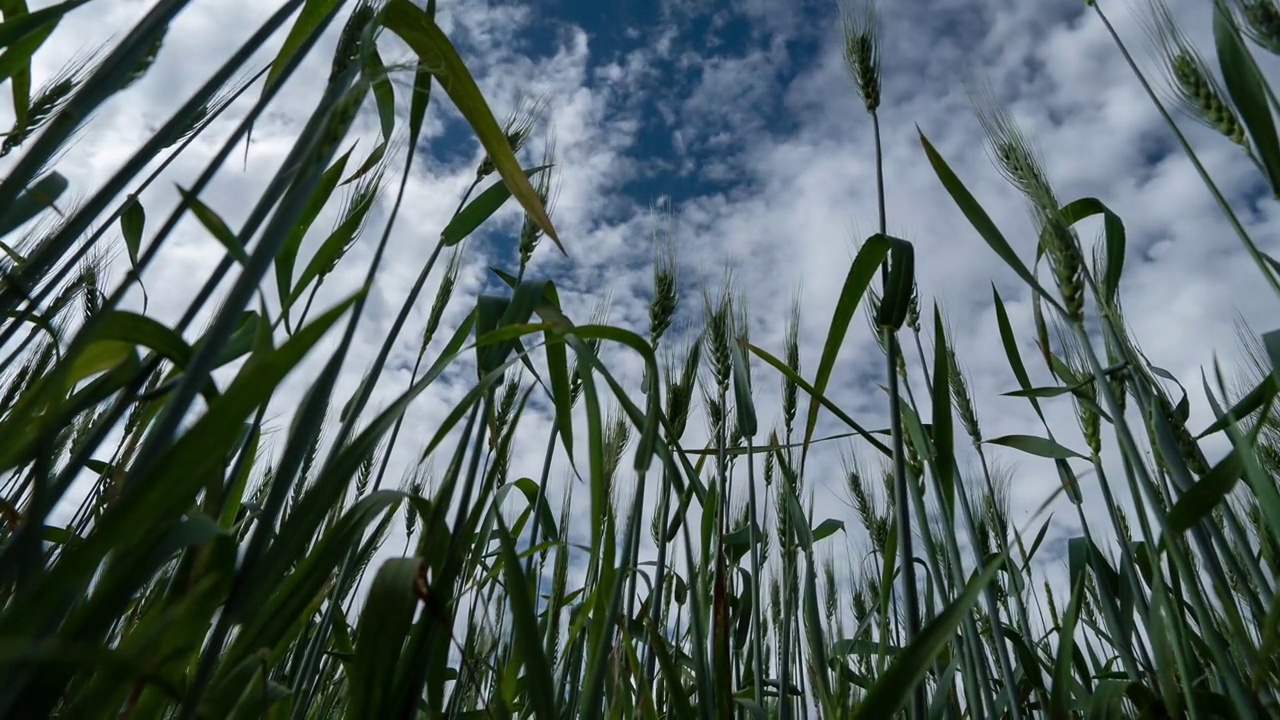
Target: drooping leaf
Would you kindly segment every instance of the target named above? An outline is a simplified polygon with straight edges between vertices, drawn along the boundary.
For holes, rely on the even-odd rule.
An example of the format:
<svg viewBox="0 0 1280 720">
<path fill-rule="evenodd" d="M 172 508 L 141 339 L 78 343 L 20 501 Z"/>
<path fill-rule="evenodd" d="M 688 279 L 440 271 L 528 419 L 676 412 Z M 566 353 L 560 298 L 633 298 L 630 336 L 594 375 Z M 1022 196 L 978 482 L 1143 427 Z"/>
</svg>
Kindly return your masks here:
<svg viewBox="0 0 1280 720">
<path fill-rule="evenodd" d="M 849 269 L 828 330 L 825 343 L 812 386 L 810 406 L 807 415 L 803 440 L 805 448 L 801 455 L 806 454 L 816 428 L 819 406 L 818 396 L 824 396 L 835 366 L 836 359 L 841 348 L 850 323 L 873 277 L 893 245 L 887 236 L 877 234 L 870 237 L 860 249 Z"/>
<path fill-rule="evenodd" d="M 1280 139 L 1277 134 L 1272 113 L 1268 104 L 1266 84 L 1224 3 L 1214 2 L 1213 25 L 1215 42 L 1220 66 L 1226 89 L 1243 123 L 1248 130 L 1251 143 L 1262 164 L 1275 195 L 1280 198 Z"/>
<path fill-rule="evenodd" d="M 844 522 L 831 518 L 823 521 L 817 526 L 813 528 L 812 533 L 813 540 L 816 542 L 831 536 L 837 532 L 845 529 Z"/>
<path fill-rule="evenodd" d="M 1014 334 L 1004 302 L 996 287 L 992 283 L 993 300 L 1003 347 L 1009 364 L 1022 390 L 1028 393 L 1032 388 L 1030 379 L 1018 348 L 1017 338 Z M 1029 401 L 1043 423 L 1044 415 L 1037 398 L 1034 394 L 1027 394 Z"/>
<path fill-rule="evenodd" d="M 1007 435 L 984 441 L 987 443 L 1000 445 L 1013 448 L 1034 455 L 1046 458 L 1063 460 L 1070 459 L 1086 459 L 1085 456 L 1069 449 L 1052 440 L 1028 435 Z"/>
<path fill-rule="evenodd" d="M 299 250 L 307 232 L 338 185 L 354 147 L 336 159 L 321 177 L 318 186 L 309 198 L 301 216 L 275 257 L 274 268 L 279 302 L 287 308 L 292 289 L 294 267 Z M 287 323 L 288 313 L 286 309 L 285 316 Z"/>
<path fill-rule="evenodd" d="M 1101 214 L 1104 219 L 1104 230 L 1106 266 L 1100 289 L 1107 300 L 1113 302 L 1118 292 L 1125 259 L 1126 245 L 1126 232 L 1122 219 L 1097 198 L 1087 197 L 1074 201 L 1060 209 L 1061 217 L 1069 226 L 1086 218 Z"/>
<path fill-rule="evenodd" d="M 413 624 L 413 613 L 418 603 L 415 586 L 424 569 L 419 558 L 394 558 L 384 562 L 377 572 L 363 605 L 353 659 L 349 665 L 350 713 L 356 717 L 389 717 L 395 715 L 394 686 L 397 680 L 396 668 L 401 656 L 400 651 Z"/>
<path fill-rule="evenodd" d="M 809 394 L 817 403 L 824 407 L 853 430 L 857 434 L 884 455 L 889 456 L 893 453 L 887 446 L 861 425 L 854 420 L 837 405 L 827 398 L 775 356 L 755 345 L 748 345 L 749 351 L 759 357 L 789 380 L 796 383 L 797 387 Z"/>
<path fill-rule="evenodd" d="M 514 639 L 525 667 L 531 703 L 537 717 L 555 717 L 554 684 L 550 664 L 543 646 L 535 611 L 534 601 L 529 592 L 530 582 L 525 576 L 508 530 L 500 515 L 496 517 L 499 525 L 499 540 L 506 583 L 505 589 L 513 616 Z"/>
<path fill-rule="evenodd" d="M 1058 637 L 1058 651 L 1053 670 L 1053 682 L 1050 698 L 1049 717 L 1064 718 L 1072 716 L 1071 700 L 1073 695 L 1072 690 L 1073 685 L 1071 673 L 1075 656 L 1075 628 L 1080 612 L 1086 578 L 1082 576 L 1074 579 L 1072 595 Z"/>
<path fill-rule="evenodd" d="M 386 28 L 400 37 L 413 49 L 426 69 L 433 74 L 475 132 L 511 193 L 534 221 L 563 253 L 564 248 L 541 200 L 521 168 L 500 126 L 467 68 L 448 38 L 428 14 L 408 0 L 390 0 L 385 7 L 384 22 Z"/>
<path fill-rule="evenodd" d="M 943 507 L 950 517 L 954 507 L 955 479 L 955 464 L 951 390 L 951 365 L 941 311 L 935 302 L 934 311 L 935 338 L 932 398 L 933 416 L 931 433 L 936 460 L 936 469 L 943 494 Z"/>
<path fill-rule="evenodd" d="M 371 51 L 365 69 L 369 77 L 370 87 L 373 94 L 379 117 L 381 130 L 384 143 L 391 141 L 394 130 L 396 105 L 393 86 L 389 79 L 387 70 L 380 56 L 375 49 Z"/>
<path fill-rule="evenodd" d="M 908 314 L 915 285 L 914 249 L 910 242 L 895 237 L 885 236 L 891 244 L 889 259 L 889 270 L 887 282 L 880 304 L 877 323 L 880 327 L 897 330 L 901 328 Z"/>
<path fill-rule="evenodd" d="M 130 261 L 133 266 L 137 265 L 142 235 L 145 225 L 145 210 L 136 197 L 131 197 L 120 218 L 121 229 Z"/>
<path fill-rule="evenodd" d="M 249 262 L 247 253 L 236 235 L 219 215 L 199 199 L 180 186 L 177 186 L 178 191 L 185 201 L 189 203 L 192 212 L 202 224 L 241 266 L 247 266 Z"/>
<path fill-rule="evenodd" d="M 47 35 L 65 14 L 85 4 L 91 0 L 66 0 L 63 2 L 28 13 L 5 13 L 4 22 L 0 24 L 0 48 L 7 48 L 33 35 L 40 33 Z"/>
<path fill-rule="evenodd" d="M 752 393 L 748 359 L 743 346 L 745 342 L 735 340 L 730 343 L 730 351 L 732 366 L 734 401 L 734 411 L 736 415 L 736 428 L 744 437 L 753 438 L 758 431 L 756 413 Z"/>
<path fill-rule="evenodd" d="M 1189 489 L 1183 493 L 1170 510 L 1168 518 L 1170 527 L 1174 532 L 1183 532 L 1193 527 L 1202 519 L 1208 516 L 1231 493 L 1245 468 L 1239 452 L 1243 449 L 1237 445 L 1226 456 L 1214 466 Z M 1249 448 L 1254 444 L 1250 437 Z"/>
<path fill-rule="evenodd" d="M 58 172 L 50 172 L 34 183 L 16 199 L 12 206 L 0 212 L 0 236 L 6 235 L 33 218 L 47 208 L 54 207 L 57 200 L 69 187 L 69 181 Z"/>
</svg>

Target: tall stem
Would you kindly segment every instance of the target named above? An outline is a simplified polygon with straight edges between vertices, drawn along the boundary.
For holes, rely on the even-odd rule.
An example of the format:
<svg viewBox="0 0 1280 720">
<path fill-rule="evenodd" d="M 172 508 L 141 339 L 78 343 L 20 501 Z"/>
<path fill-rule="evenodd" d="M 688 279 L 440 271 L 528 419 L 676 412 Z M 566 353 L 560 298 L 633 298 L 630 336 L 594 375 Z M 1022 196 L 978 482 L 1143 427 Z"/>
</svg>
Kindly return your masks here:
<svg viewBox="0 0 1280 720">
<path fill-rule="evenodd" d="M 901 419 L 901 404 L 897 369 L 900 350 L 895 332 L 889 328 L 881 328 L 886 354 L 889 392 L 891 441 L 893 452 L 894 496 L 895 521 L 898 528 L 898 540 L 901 551 L 902 592 L 905 617 L 905 631 L 904 646 L 910 644 L 919 633 L 920 623 L 911 532 L 911 524 Z M 879 232 L 884 235 L 887 231 L 881 136 L 878 114 L 871 110 L 874 139 Z M 912 692 L 911 719 L 918 720 L 927 716 L 923 684 L 918 684 Z M 887 262 L 881 267 L 881 283 L 887 289 L 888 267 Z"/>
</svg>

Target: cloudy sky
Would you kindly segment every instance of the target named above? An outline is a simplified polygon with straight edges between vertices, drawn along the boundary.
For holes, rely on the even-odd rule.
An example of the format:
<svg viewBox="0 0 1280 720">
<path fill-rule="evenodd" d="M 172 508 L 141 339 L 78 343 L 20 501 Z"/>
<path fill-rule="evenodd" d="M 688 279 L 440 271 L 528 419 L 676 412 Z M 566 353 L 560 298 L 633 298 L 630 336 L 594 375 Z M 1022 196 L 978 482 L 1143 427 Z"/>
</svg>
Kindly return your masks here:
<svg viewBox="0 0 1280 720">
<path fill-rule="evenodd" d="M 546 97 L 545 125 L 556 132 L 561 190 L 554 217 L 568 257 L 543 243 L 529 272 L 556 281 L 571 317 L 585 323 L 602 296 L 611 296 L 609 321 L 646 332 L 655 204 L 671 203 L 687 319 L 697 321 L 704 286 L 714 293 L 728 266 L 749 303 L 752 341 L 779 355 L 790 301 L 800 297 L 802 365 L 811 378 L 840 288 L 859 242 L 876 228 L 871 125 L 841 63 L 839 14 L 832 0 L 439 0 L 439 22 L 458 47 L 500 120 L 523 97 Z M 1023 202 L 989 162 L 963 81 L 987 81 L 1038 145 L 1060 198 L 1100 197 L 1126 221 L 1129 243 L 1122 297 L 1134 334 L 1153 362 L 1181 377 L 1192 390 L 1192 430 L 1208 423 L 1197 376 L 1216 356 L 1235 363 L 1234 317 L 1238 312 L 1260 332 L 1270 330 L 1268 289 L 1099 21 L 1081 0 L 896 0 L 882 3 L 883 129 L 889 231 L 914 243 L 924 308 L 940 303 L 974 390 L 985 435 L 1037 432 L 1029 406 L 998 394 L 1017 388 L 1001 349 L 990 295 L 993 281 L 1004 296 L 1038 385 L 1049 381 L 1033 356 L 1031 311 L 1026 291 L 969 227 L 933 174 L 916 136 L 916 126 L 928 136 L 1028 261 L 1035 245 Z M 104 107 L 59 166 L 77 193 L 90 194 L 278 5 L 258 0 L 195 0 L 174 25 L 155 67 L 136 86 Z M 345 394 L 355 387 L 482 155 L 477 143 L 442 94 L 436 94 L 407 197 L 341 383 Z M 255 128 L 246 164 L 236 152 L 203 199 L 237 228 L 314 106 L 329 66 L 337 25 Z M 1255 168 L 1236 147 L 1190 121 L 1182 123 L 1206 164 L 1263 246 L 1274 249 L 1280 225 Z M 176 319 L 221 255 L 220 246 L 188 220 L 146 276 L 153 315 Z M 151 5 L 137 0 L 97 0 L 69 16 L 36 61 L 36 87 L 76 55 L 117 37 Z M 829 395 L 870 428 L 885 426 L 882 357 L 860 314 L 842 351 Z M 466 246 L 462 284 L 444 320 L 451 331 L 477 293 L 495 288 L 488 266 L 513 269 L 520 214 L 509 206 Z M 475 376 L 462 366 L 415 404 L 394 461 L 404 468 Z M 153 223 L 173 207 L 173 183 L 190 184 L 249 105 L 241 101 L 143 199 Z M 840 486 L 842 452 L 873 460 L 870 449 L 833 442 L 816 451 L 809 470 L 819 515 L 853 520 Z M 995 453 L 1013 473 L 1014 520 L 1022 524 L 1055 487 L 1050 464 L 1013 453 Z M 387 192 L 365 235 L 322 288 L 320 307 L 350 293 L 363 278 L 393 194 Z M 413 312 L 374 396 L 383 405 L 405 386 L 434 288 L 434 279 Z M 528 438 L 515 452 L 514 473 L 537 476 L 549 421 L 542 402 L 527 412 Z M 1211 58 L 1209 8 L 1197 0 L 1175 0 L 1173 15 Z M 1152 61 L 1128 2 L 1104 0 L 1103 6 L 1146 69 Z M 281 390 L 273 417 L 278 449 L 315 359 Z M 754 372 L 763 427 L 778 422 L 778 376 L 760 366 Z M 1050 562 L 1077 527 L 1071 507 L 1059 502 L 1045 558 Z M 1048 403 L 1058 436 L 1079 448 L 1070 403 Z M 377 141 L 372 105 L 360 122 L 359 158 Z M 627 353 L 610 353 L 611 362 L 636 381 L 640 363 Z M 410 61 L 408 50 L 388 36 L 387 61 Z M 845 430 L 825 415 L 818 436 Z M 689 438 L 705 438 L 704 424 L 693 421 Z M 328 211 L 315 225 L 325 231 L 334 216 Z M 1086 480 L 1085 494 L 1097 503 L 1096 485 Z M 267 62 L 282 33 L 257 58 Z M 114 230 L 103 240 L 122 249 Z M 114 277 L 124 274 L 120 249 Z"/>
</svg>

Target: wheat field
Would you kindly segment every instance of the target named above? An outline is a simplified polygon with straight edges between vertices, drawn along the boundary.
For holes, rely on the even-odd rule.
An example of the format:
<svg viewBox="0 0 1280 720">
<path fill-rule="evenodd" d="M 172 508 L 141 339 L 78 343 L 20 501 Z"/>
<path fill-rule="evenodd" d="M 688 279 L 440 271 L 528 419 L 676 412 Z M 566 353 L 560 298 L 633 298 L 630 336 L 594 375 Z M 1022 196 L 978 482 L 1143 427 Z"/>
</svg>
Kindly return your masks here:
<svg viewBox="0 0 1280 720">
<path fill-rule="evenodd" d="M 1011 718 L 1280 718 L 1280 334 L 1239 329 L 1249 363 L 1179 380 L 1151 362 L 1135 341 L 1120 301 L 1126 258 L 1126 224 L 1101 198 L 1060 196 L 1035 142 L 988 86 L 966 88 L 994 168 L 1034 222 L 1036 256 L 1021 255 L 923 130 L 916 155 L 966 220 L 973 245 L 1020 279 L 1036 313 L 1035 353 L 1025 355 L 996 286 L 990 299 L 1016 396 L 1041 420 L 1024 434 L 991 437 L 941 306 L 917 282 L 915 246 L 887 230 L 909 220 L 887 217 L 881 131 L 884 31 L 874 4 L 851 2 L 838 8 L 848 91 L 859 99 L 875 141 L 863 150 L 878 175 L 876 232 L 859 239 L 814 366 L 801 367 L 798 303 L 779 347 L 752 341 L 747 293 L 731 278 L 698 296 L 687 292 L 677 246 L 660 232 L 653 240 L 649 314 L 632 327 L 567 312 L 553 276 L 539 275 L 534 254 L 574 252 L 554 223 L 561 176 L 554 137 L 539 143 L 540 99 L 498 117 L 436 16 L 436 0 L 287 0 L 142 143 L 100 187 L 72 188 L 58 161 L 106 103 L 121 102 L 155 63 L 186 0 L 158 0 L 128 32 L 33 89 L 31 63 L 68 13 L 85 13 L 108 0 L 66 0 L 30 10 L 25 0 L 0 1 L 0 65 L 12 92 L 14 124 L 0 147 L 8 168 L 0 187 L 0 718 Z M 1196 121 L 1244 154 L 1280 199 L 1280 105 L 1261 68 L 1280 61 L 1280 9 L 1273 0 L 1214 0 L 1195 21 L 1213 24 L 1214 48 L 1197 48 L 1160 0 L 1139 7 L 1160 74 L 1149 73 L 1115 31 L 1111 60 L 1132 72 L 1268 286 L 1280 296 L 1280 270 L 1201 162 L 1178 121 Z M 373 280 L 402 263 L 386 250 L 394 225 L 419 223 L 403 196 L 429 121 L 444 103 L 460 114 L 486 153 L 447 224 L 427 229 L 430 249 L 353 392 L 338 391 L 338 376 L 366 334 Z M 242 222 L 228 223 L 202 192 L 237 157 L 304 58 L 330 52 L 328 82 Z M 1043 512 L 1026 524 L 1010 519 L 1009 472 L 990 459 L 993 448 L 1014 451 L 1061 482 L 1042 508 L 1065 498 L 1083 531 L 1068 540 L 1069 593 L 1056 592 L 1034 562 L 1051 525 Z M 221 258 L 179 310 L 148 305 L 152 268 L 185 218 L 221 245 Z M 877 339 L 888 428 L 874 428 L 830 398 L 857 317 Z M 169 213 L 138 199 L 234 104 L 248 108 Z M 471 237 L 505 207 L 520 211 L 514 258 L 492 257 L 491 290 L 463 295 L 459 273 Z M 409 410 L 456 372 L 469 378 L 436 427 L 406 422 Z M 861 526 L 850 529 L 815 509 L 813 483 L 836 473 Z M 820 417 L 853 449 L 840 469 L 810 464 Z M 406 336 L 417 350 L 408 384 L 387 390 L 388 357 Z M 327 276 L 354 264 L 364 286 L 332 304 L 319 291 Z M 1192 428 L 1185 385 L 1202 382 L 1216 422 Z M 285 382 L 305 388 L 287 426 L 271 427 Z M 1093 477 L 1106 513 L 1085 513 L 1081 481 Z M 619 351 L 644 367 L 638 384 L 609 364 Z M 1076 424 L 1056 428 L 1042 408 L 1070 405 Z M 1089 0 L 1088 13 L 1110 29 L 1111 0 Z M 780 387 L 780 407 L 760 407 L 755 388 Z M 260 69 L 248 61 L 272 37 L 273 61 Z M 541 448 L 538 463 L 520 467 L 515 446 Z M 865 555 L 830 549 L 857 532 Z M 705 419 L 709 443 L 691 442 L 690 421 Z M 552 420 L 536 429 L 524 414 L 537 404 Z M 553 484 L 552 469 L 571 466 L 575 481 Z M 391 460 L 398 446 L 417 461 L 406 469 Z"/>
</svg>

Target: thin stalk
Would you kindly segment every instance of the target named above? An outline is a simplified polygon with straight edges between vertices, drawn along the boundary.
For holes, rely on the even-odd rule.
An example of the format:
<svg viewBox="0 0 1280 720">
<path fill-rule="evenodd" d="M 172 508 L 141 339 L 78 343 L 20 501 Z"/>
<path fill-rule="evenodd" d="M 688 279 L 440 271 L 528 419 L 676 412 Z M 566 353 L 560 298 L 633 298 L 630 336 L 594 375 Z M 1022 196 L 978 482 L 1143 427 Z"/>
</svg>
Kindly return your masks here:
<svg viewBox="0 0 1280 720">
<path fill-rule="evenodd" d="M 1191 605 L 1204 632 L 1203 640 L 1208 647 L 1215 664 L 1224 669 L 1230 666 L 1218 632 L 1211 631 L 1210 613 L 1196 583 L 1191 583 Z M 1096 355 L 1084 328 L 1064 317 L 1079 339 L 1083 353 L 1098 384 L 1099 390 L 1107 404 L 1107 409 L 1116 417 L 1120 416 L 1118 401 L 1114 398 L 1109 384 L 1105 382 L 1104 367 Z M 1243 716 L 1251 716 L 1255 710 L 1238 676 L 1232 672 L 1226 672 L 1221 679 L 1235 710 Z M 1119 420 L 1113 424 L 1122 452 L 1130 458 L 1142 457 L 1126 421 Z M 1177 543 L 1165 543 L 1179 575 L 1185 578 L 1196 578 L 1186 556 Z M 1132 467 L 1137 471 L 1128 477 L 1136 498 L 1139 494 L 1139 483 L 1154 497 L 1155 487 L 1144 465 L 1136 462 Z M 1151 406 L 1149 392 L 1141 384 L 1137 384 L 1138 398 L 1145 408 Z M 1117 347 L 1126 347 L 1120 341 L 1114 328 L 1107 322 L 1103 327 Z M 1086 272 L 1083 277 L 1094 293 L 1099 293 L 1091 274 Z M 1148 537 L 1153 537 L 1144 513 L 1138 513 Z M 1162 529 L 1168 530 L 1167 523 L 1162 520 Z"/>
<path fill-rule="evenodd" d="M 980 635 L 972 614 L 966 614 L 963 620 L 963 650 L 968 660 L 964 667 L 976 670 L 978 677 L 974 678 L 974 672 L 961 673 L 966 692 L 966 701 L 978 704 L 971 711 L 979 714 L 984 706 L 994 713 L 995 701 L 990 692 L 992 685 L 985 658 L 980 646 Z M 949 574 L 938 563 L 938 545 L 934 539 L 928 523 L 921 523 L 921 535 L 925 545 L 925 560 L 936 577 L 938 585 L 949 579 L 955 592 L 965 586 L 962 566 L 958 552 L 953 543 L 943 543 L 942 548 L 947 553 Z M 917 514 L 924 519 L 928 517 L 922 492 L 911 492 L 909 497 Z M 909 383 L 903 386 L 911 406 L 919 407 Z M 942 489 L 937 477 L 935 473 L 929 475 L 933 483 L 934 491 L 942 498 Z"/>
<path fill-rule="evenodd" d="M 668 463 L 663 463 L 660 496 L 657 509 L 659 526 L 663 535 L 657 543 L 657 559 L 655 569 L 655 578 L 652 593 L 653 600 L 650 610 L 650 616 L 656 628 L 663 629 L 662 608 L 660 604 L 664 592 L 667 557 L 667 545 L 666 536 L 671 490 L 671 485 L 668 475 L 671 471 Z M 656 671 L 656 652 L 649 647 L 645 660 L 645 678 L 652 687 Z M 677 441 L 669 438 L 667 443 L 673 447 L 677 446 Z"/>
<path fill-rule="evenodd" d="M 893 452 L 895 518 L 899 528 L 899 544 L 901 552 L 902 588 L 905 618 L 905 632 L 904 645 L 910 644 L 920 632 L 920 620 L 911 531 L 911 514 L 908 505 L 908 493 L 897 367 L 900 350 L 895 332 L 884 328 L 882 332 L 887 351 L 886 355 L 891 441 Z M 887 225 L 881 132 L 877 110 L 871 112 L 875 149 L 876 182 L 879 232 L 887 235 Z M 911 720 L 922 720 L 926 715 L 927 704 L 922 684 L 913 689 L 910 710 Z M 888 286 L 888 261 L 881 266 L 881 281 L 883 288 Z"/>
<path fill-rule="evenodd" d="M 555 451 L 558 434 L 558 429 L 554 424 L 548 435 L 547 447 L 544 453 L 544 459 L 538 486 L 538 492 L 533 511 L 533 516 L 529 548 L 537 547 L 538 542 L 541 514 L 546 495 L 546 486 L 549 480 L 551 466 Z M 531 553 L 526 560 L 525 575 L 531 576 L 535 553 Z M 539 578 L 544 567 L 540 565 Z"/>
<path fill-rule="evenodd" d="M 752 616 L 751 634 L 752 648 L 752 664 L 754 699 L 757 704 L 763 704 L 763 649 L 761 605 L 762 597 L 760 580 L 762 564 L 759 554 L 759 543 L 757 519 L 758 515 L 754 470 L 754 463 L 749 459 L 753 457 L 753 439 L 749 434 L 746 438 L 748 454 L 747 470 L 748 474 L 748 497 L 750 520 L 749 536 L 752 570 L 751 578 Z"/>
<path fill-rule="evenodd" d="M 780 672 L 780 692 L 779 699 L 781 720 L 792 720 L 793 702 L 789 692 L 791 672 L 791 651 L 793 614 L 792 609 L 794 602 L 791 590 L 791 578 L 794 571 L 794 552 L 792 548 L 792 536 L 791 519 L 787 518 L 782 526 L 779 539 L 782 562 L 782 612 L 783 626 L 780 630 L 781 646 L 778 659 Z M 795 492 L 791 472 L 783 472 L 781 480 L 783 484 L 781 491 L 789 495 Z"/>
</svg>

